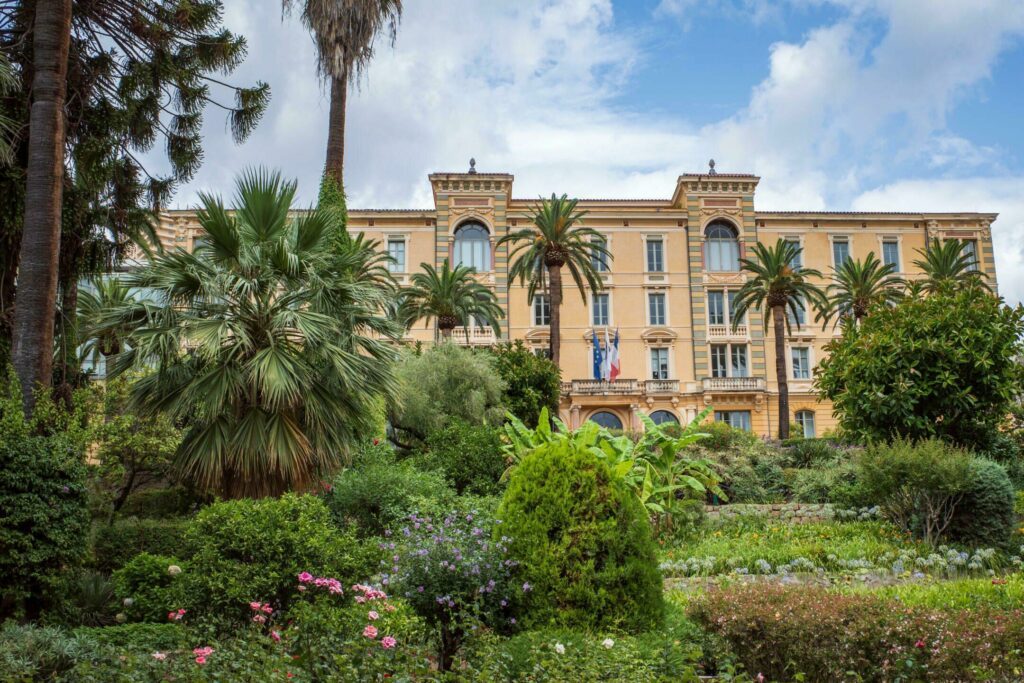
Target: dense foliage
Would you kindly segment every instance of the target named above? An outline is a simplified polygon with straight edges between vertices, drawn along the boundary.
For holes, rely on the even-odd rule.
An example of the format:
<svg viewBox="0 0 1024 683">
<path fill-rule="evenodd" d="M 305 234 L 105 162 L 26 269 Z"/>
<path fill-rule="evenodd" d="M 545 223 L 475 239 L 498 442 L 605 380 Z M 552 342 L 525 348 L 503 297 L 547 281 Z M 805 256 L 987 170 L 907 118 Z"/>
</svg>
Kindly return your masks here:
<svg viewBox="0 0 1024 683">
<path fill-rule="evenodd" d="M 984 442 L 1004 421 L 1024 379 L 1019 359 L 1024 351 L 1024 307 L 1011 308 L 981 288 L 966 288 L 956 292 L 943 291 L 923 298 L 907 298 L 896 307 L 880 307 L 856 326 L 846 325 L 841 338 L 829 343 L 816 373 L 816 386 L 822 397 L 832 401 L 842 429 L 857 439 L 885 440 L 900 436 L 912 438 L 943 437 L 965 445 Z"/>
<path fill-rule="evenodd" d="M 701 625 L 724 638 L 749 672 L 759 672 L 768 680 L 792 680 L 798 672 L 808 681 L 888 681 L 895 680 L 978 681 L 1017 681 L 1024 659 L 1020 644 L 1024 638 L 1024 611 L 971 610 L 935 611 L 924 608 L 907 607 L 869 595 L 844 595 L 809 586 L 791 587 L 751 584 L 713 590 L 692 606 L 692 613 Z"/>
<path fill-rule="evenodd" d="M 481 495 L 499 494 L 501 490 L 500 480 L 505 468 L 505 463 L 499 431 L 493 427 L 468 425 L 454 419 L 449 425 L 428 434 L 426 448 L 422 461 L 424 466 L 440 471 L 459 494 L 467 493 Z"/>
<path fill-rule="evenodd" d="M 184 591 L 185 581 L 180 578 L 186 567 L 178 558 L 140 553 L 113 574 L 112 578 L 114 583 L 117 597 L 122 601 L 122 613 L 131 620 L 158 623 L 167 622 L 169 613 L 181 608 L 185 601 Z"/>
<path fill-rule="evenodd" d="M 562 439 L 537 447 L 514 468 L 497 517 L 505 521 L 500 534 L 510 538 L 509 547 L 513 556 L 520 561 L 519 574 L 531 589 L 524 599 L 522 623 L 531 626 L 550 624 L 588 628 L 614 627 L 636 632 L 656 627 L 662 620 L 661 578 L 657 568 L 650 525 L 640 500 L 591 450 Z"/>
<path fill-rule="evenodd" d="M 455 495 L 440 472 L 422 470 L 409 461 L 398 462 L 390 446 L 379 443 L 375 445 L 366 445 L 357 453 L 353 466 L 338 475 L 328 490 L 324 491 L 323 498 L 337 526 L 351 525 L 361 537 L 382 535 L 386 529 L 391 528 L 415 512 L 427 514 L 438 512 L 453 500 Z"/>
<path fill-rule="evenodd" d="M 214 504 L 200 511 L 187 530 L 187 539 L 193 551 L 184 575 L 186 606 L 191 613 L 216 618 L 241 620 L 248 612 L 249 602 L 256 600 L 271 603 L 275 609 L 285 609 L 298 594 L 296 576 L 304 571 L 336 578 L 346 586 L 364 579 L 373 573 L 378 555 L 372 547 L 361 545 L 351 531 L 340 531 L 332 525 L 329 510 L 321 499 L 308 495 L 287 494 L 277 499 L 227 501 Z"/>
<path fill-rule="evenodd" d="M 105 520 L 94 525 L 91 544 L 92 548 L 90 563 L 97 569 L 108 573 L 124 565 L 139 553 L 145 552 L 157 555 L 166 555 L 184 558 L 190 555 L 185 543 L 185 532 L 189 521 L 180 518 L 144 519 L 130 517 L 116 520 L 108 524 Z"/>
<path fill-rule="evenodd" d="M 81 563 L 84 558 L 89 524 L 84 456 L 86 431 L 82 426 L 83 415 L 68 413 L 44 398 L 40 399 L 32 418 L 25 419 L 17 384 L 12 378 L 0 390 L 0 459 L 0 577 L 0 620 L 12 615 L 35 617 L 45 607 L 59 601 L 62 571 Z"/>
<path fill-rule="evenodd" d="M 549 359 L 538 355 L 526 347 L 518 340 L 513 344 L 504 344 L 496 346 L 492 351 L 497 359 L 496 368 L 506 385 L 505 394 L 505 404 L 509 412 L 526 424 L 537 424 L 542 409 L 547 408 L 549 414 L 557 415 L 560 396 L 560 369 Z"/>
<path fill-rule="evenodd" d="M 305 487 L 340 467 L 351 447 L 374 428 L 375 400 L 395 389 L 390 361 L 395 353 L 385 339 L 397 335 L 395 324 L 381 313 L 394 295 L 393 283 L 373 246 L 338 233 L 328 215 L 317 208 L 299 216 L 290 213 L 297 186 L 273 172 L 252 169 L 238 178 L 234 212 L 229 212 L 220 198 L 203 194 L 198 217 L 204 243 L 190 254 L 180 250 L 158 256 L 128 278 L 130 285 L 149 289 L 155 304 L 133 304 L 108 312 L 109 325 L 120 328 L 126 319 L 133 321 L 128 347 L 110 361 L 114 376 L 129 367 L 155 365 L 157 369 L 133 383 L 133 406 L 144 415 L 162 414 L 191 421 L 177 454 L 180 476 L 200 487 L 226 496 L 279 494 L 287 490 Z"/>
<path fill-rule="evenodd" d="M 400 441 L 404 439 L 425 440 L 430 433 L 444 427 L 451 419 L 459 419 L 468 424 L 500 424 L 504 413 L 503 400 L 506 385 L 497 373 L 495 358 L 486 352 L 478 352 L 447 343 L 428 348 L 421 354 L 409 353 L 402 358 L 396 369 L 400 399 L 392 406 L 391 423 L 398 433 Z"/>
</svg>

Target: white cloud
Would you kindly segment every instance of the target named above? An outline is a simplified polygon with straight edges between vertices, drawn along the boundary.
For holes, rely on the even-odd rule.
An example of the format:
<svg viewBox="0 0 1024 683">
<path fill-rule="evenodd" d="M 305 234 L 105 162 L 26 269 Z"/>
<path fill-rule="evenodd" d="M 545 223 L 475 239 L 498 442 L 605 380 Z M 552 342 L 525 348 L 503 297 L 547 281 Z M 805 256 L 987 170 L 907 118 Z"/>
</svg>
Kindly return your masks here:
<svg viewBox="0 0 1024 683">
<path fill-rule="evenodd" d="M 992 233 L 1000 292 L 1011 303 L 1020 303 L 1024 297 L 1024 176 L 997 178 L 967 178 L 952 180 L 904 180 L 895 182 L 864 193 L 851 202 L 855 210 L 873 211 L 971 211 L 1000 213 L 992 228 Z"/>
<path fill-rule="evenodd" d="M 808 31 L 798 42 L 778 42 L 767 52 L 768 77 L 753 86 L 747 106 L 718 122 L 699 128 L 680 115 L 650 114 L 616 98 L 638 63 L 650 58 L 642 32 L 623 32 L 616 23 L 611 0 L 521 0 L 515 3 L 451 0 L 441 3 L 408 3 L 394 50 L 382 42 L 366 77 L 349 99 L 345 177 L 352 207 L 428 207 L 432 202 L 426 175 L 435 170 L 463 170 L 474 155 L 480 170 L 516 173 L 516 196 L 530 197 L 554 191 L 593 197 L 666 197 L 680 172 L 703 169 L 709 156 L 717 158 L 719 171 L 755 172 L 762 176 L 757 205 L 765 209 L 843 208 L 872 199 L 895 202 L 905 190 L 914 210 L 934 210 L 943 193 L 928 194 L 905 177 L 1003 174 L 1004 150 L 979 145 L 947 128 L 947 116 L 960 100 L 979 94 L 1000 55 L 1024 34 L 1024 2 L 1017 0 L 940 1 L 930 0 L 791 0 L 792 5 L 827 4 L 840 12 L 837 19 Z M 282 22 L 278 2 L 226 0 L 226 23 L 249 39 L 250 55 L 234 80 L 268 80 L 274 91 L 267 117 L 244 146 L 233 146 L 216 111 L 210 111 L 205 131 L 206 161 L 197 178 L 177 195 L 178 205 L 193 204 L 198 189 L 229 191 L 232 177 L 244 166 L 263 162 L 300 179 L 303 202 L 313 201 L 323 161 L 328 100 L 316 80 L 311 41 L 296 20 Z M 950 206 L 957 210 L 1003 210 L 996 232 L 1001 251 L 1018 254 L 1004 235 L 1024 234 L 1008 192 L 983 194 L 977 191 L 978 207 Z M 714 0 L 728 21 L 741 12 L 758 22 L 761 0 Z M 657 12 L 690 21 L 694 4 L 688 0 L 663 0 Z M 1004 292 L 1024 293 L 1024 285 L 1010 272 L 1020 261 L 999 263 Z M 683 68 L 664 88 L 692 88 L 692 73 Z M 982 187 L 974 178 L 964 186 Z"/>
</svg>

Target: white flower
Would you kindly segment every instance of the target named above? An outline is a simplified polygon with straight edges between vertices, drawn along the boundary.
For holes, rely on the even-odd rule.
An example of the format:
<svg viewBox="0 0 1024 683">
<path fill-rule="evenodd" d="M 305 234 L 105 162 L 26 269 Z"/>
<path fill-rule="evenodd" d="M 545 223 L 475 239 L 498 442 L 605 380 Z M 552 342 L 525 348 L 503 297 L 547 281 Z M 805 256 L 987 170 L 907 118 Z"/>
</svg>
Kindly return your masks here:
<svg viewBox="0 0 1024 683">
<path fill-rule="evenodd" d="M 163 661 L 165 660 L 167 656 L 165 653 L 159 652 L 154 652 L 151 656 L 155 659 L 159 661 Z"/>
<path fill-rule="evenodd" d="M 565 652 L 565 647 L 564 645 L 560 643 L 556 643 L 554 650 L 560 655 L 564 654 Z"/>
<path fill-rule="evenodd" d="M 607 638 L 602 641 L 602 646 L 606 649 L 610 649 L 614 646 L 614 642 L 611 638 Z"/>
<path fill-rule="evenodd" d="M 168 568 L 168 575 L 175 576 L 181 573 L 181 568 L 177 565 L 170 565 Z"/>
<path fill-rule="evenodd" d="M 119 623 L 125 623 L 127 620 L 127 615 L 123 613 L 118 613 L 115 617 L 116 622 Z"/>
<path fill-rule="evenodd" d="M 124 598 L 123 603 L 124 607 L 130 607 L 132 606 L 134 602 L 132 598 L 128 597 L 129 598 Z"/>
</svg>

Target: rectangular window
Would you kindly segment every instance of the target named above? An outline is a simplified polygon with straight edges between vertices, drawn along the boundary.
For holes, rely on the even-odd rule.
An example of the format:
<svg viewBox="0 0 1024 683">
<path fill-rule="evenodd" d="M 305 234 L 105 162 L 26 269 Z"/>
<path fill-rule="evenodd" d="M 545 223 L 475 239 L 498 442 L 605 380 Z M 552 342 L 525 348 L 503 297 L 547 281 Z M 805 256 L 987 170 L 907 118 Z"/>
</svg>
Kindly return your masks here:
<svg viewBox="0 0 1024 683">
<path fill-rule="evenodd" d="M 739 291 L 731 291 L 728 293 L 729 305 L 729 315 L 731 324 L 746 324 L 746 314 L 737 317 L 735 312 L 736 308 L 735 302 Z"/>
<path fill-rule="evenodd" d="M 969 271 L 977 271 L 979 268 L 977 245 L 976 240 L 963 240 L 964 247 L 961 253 L 968 258 L 970 262 Z"/>
<path fill-rule="evenodd" d="M 894 265 L 893 272 L 900 272 L 899 247 L 899 243 L 895 240 L 883 240 L 882 247 L 883 265 Z"/>
<path fill-rule="evenodd" d="M 814 412 L 807 410 L 800 410 L 802 411 L 797 411 L 795 415 L 796 421 L 802 430 L 804 438 L 815 438 L 815 427 Z"/>
<path fill-rule="evenodd" d="M 832 243 L 833 255 L 833 262 L 834 268 L 839 269 L 850 257 L 850 248 L 849 239 L 845 238 L 835 238 Z"/>
<path fill-rule="evenodd" d="M 747 350 L 747 345 L 732 345 L 731 350 L 731 377 L 749 377 Z"/>
<path fill-rule="evenodd" d="M 723 378 L 728 376 L 728 367 L 727 363 L 728 345 L 717 344 L 710 347 L 711 359 L 711 373 L 713 378 Z"/>
<path fill-rule="evenodd" d="M 647 272 L 664 272 L 664 261 L 663 242 L 661 238 L 648 238 L 646 242 L 646 258 Z"/>
<path fill-rule="evenodd" d="M 715 325 L 722 325 L 726 324 L 724 297 L 724 291 L 708 291 L 708 324 Z"/>
<path fill-rule="evenodd" d="M 532 350 L 534 355 L 541 358 L 550 359 L 551 355 L 550 347 L 534 347 Z"/>
<path fill-rule="evenodd" d="M 668 356 L 669 350 L 666 348 L 651 348 L 651 367 L 652 379 L 661 380 L 665 380 L 669 379 L 669 363 Z"/>
<path fill-rule="evenodd" d="M 595 271 L 600 272 L 606 272 L 609 270 L 607 256 L 594 249 L 591 254 L 591 262 Z M 593 245 L 607 248 L 607 240 L 603 238 L 594 238 L 591 243 Z"/>
<path fill-rule="evenodd" d="M 751 431 L 751 416 L 750 411 L 715 411 L 715 421 L 727 423 L 731 427 L 747 431 Z"/>
<path fill-rule="evenodd" d="M 787 316 L 791 329 L 799 329 L 805 325 L 807 317 L 806 305 L 801 297 L 797 297 L 795 304 L 796 312 L 795 316 L 791 307 L 787 306 Z"/>
<path fill-rule="evenodd" d="M 595 326 L 607 326 L 610 324 L 609 305 L 609 293 L 595 293 L 592 298 L 593 302 L 592 324 Z"/>
<path fill-rule="evenodd" d="M 793 378 L 797 380 L 807 380 L 811 378 L 810 359 L 810 350 L 806 347 L 796 347 L 791 349 L 792 359 L 792 370 Z"/>
<path fill-rule="evenodd" d="M 649 314 L 649 324 L 652 326 L 663 326 L 667 324 L 666 319 L 666 294 L 658 292 L 653 292 L 648 294 Z"/>
<path fill-rule="evenodd" d="M 789 265 L 793 268 L 802 268 L 802 253 L 800 240 L 788 238 L 784 241 L 798 250 L 795 256 L 791 260 Z"/>
<path fill-rule="evenodd" d="M 406 244 L 404 239 L 388 239 L 387 244 L 388 255 L 393 260 L 387 264 L 389 272 L 396 273 L 406 273 Z"/>
<path fill-rule="evenodd" d="M 535 294 L 533 304 L 533 326 L 546 326 L 550 324 L 550 302 L 548 296 L 544 294 Z"/>
</svg>

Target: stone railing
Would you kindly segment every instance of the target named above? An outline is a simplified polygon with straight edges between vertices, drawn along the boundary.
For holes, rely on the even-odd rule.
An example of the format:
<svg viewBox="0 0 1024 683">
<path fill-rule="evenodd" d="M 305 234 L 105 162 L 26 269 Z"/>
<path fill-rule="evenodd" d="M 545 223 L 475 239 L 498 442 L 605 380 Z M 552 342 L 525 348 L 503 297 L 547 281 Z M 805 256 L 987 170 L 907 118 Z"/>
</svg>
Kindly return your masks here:
<svg viewBox="0 0 1024 683">
<path fill-rule="evenodd" d="M 703 391 L 707 392 L 716 391 L 722 392 L 739 391 L 766 391 L 766 382 L 764 378 L 754 377 L 720 377 L 718 378 L 704 378 L 702 381 L 703 387 Z"/>
<path fill-rule="evenodd" d="M 622 395 L 635 394 L 639 393 L 639 388 L 637 380 L 633 379 L 619 379 L 614 381 L 592 380 L 572 380 L 570 383 L 570 393 L 579 395 Z"/>
<path fill-rule="evenodd" d="M 497 339 L 493 330 L 489 328 L 466 328 L 458 327 L 452 330 L 452 341 L 457 344 L 461 345 L 476 346 L 484 346 L 496 344 Z"/>
<path fill-rule="evenodd" d="M 707 326 L 707 335 L 709 339 L 713 339 L 747 337 L 747 325 L 744 324 L 738 325 L 734 328 L 730 325 L 718 324 L 712 324 Z"/>
<path fill-rule="evenodd" d="M 674 394 L 679 392 L 679 380 L 655 379 L 644 381 L 644 393 L 647 395 L 670 394 Z"/>
</svg>

